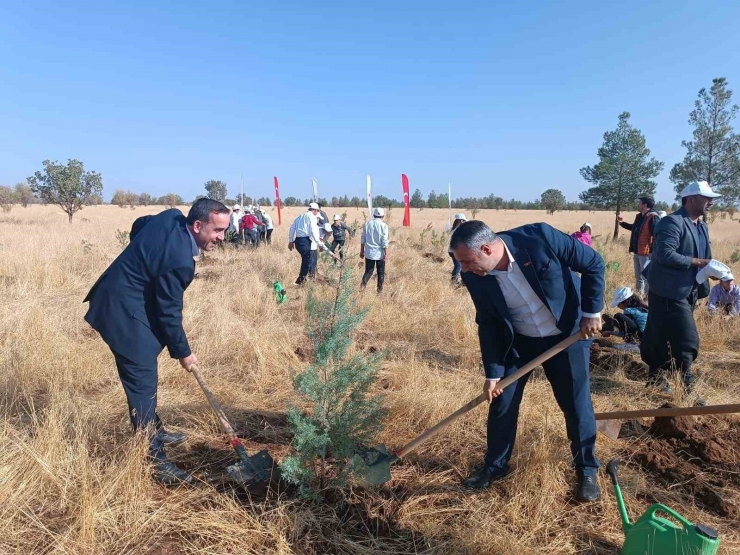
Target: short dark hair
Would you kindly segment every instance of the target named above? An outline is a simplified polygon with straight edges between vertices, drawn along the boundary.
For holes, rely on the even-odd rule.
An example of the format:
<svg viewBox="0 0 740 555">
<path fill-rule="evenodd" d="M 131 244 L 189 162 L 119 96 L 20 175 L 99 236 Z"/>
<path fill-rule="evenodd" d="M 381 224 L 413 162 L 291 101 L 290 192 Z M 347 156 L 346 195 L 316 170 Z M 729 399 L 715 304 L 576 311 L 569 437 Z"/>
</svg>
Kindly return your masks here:
<svg viewBox="0 0 740 555">
<path fill-rule="evenodd" d="M 649 196 L 643 196 L 638 198 L 638 200 L 647 205 L 649 209 L 653 208 L 655 204 L 655 202 L 653 198 Z"/>
<path fill-rule="evenodd" d="M 213 199 L 201 198 L 195 201 L 191 207 L 187 217 L 187 224 L 192 225 L 197 221 L 200 221 L 206 223 L 210 220 L 211 214 L 229 214 L 230 212 L 228 208 L 222 203 Z"/>
<path fill-rule="evenodd" d="M 472 249 L 479 248 L 485 244 L 489 244 L 497 240 L 498 237 L 493 230 L 482 221 L 472 220 L 460 224 L 454 231 L 451 238 L 449 248 L 454 251 L 462 245 Z"/>
</svg>

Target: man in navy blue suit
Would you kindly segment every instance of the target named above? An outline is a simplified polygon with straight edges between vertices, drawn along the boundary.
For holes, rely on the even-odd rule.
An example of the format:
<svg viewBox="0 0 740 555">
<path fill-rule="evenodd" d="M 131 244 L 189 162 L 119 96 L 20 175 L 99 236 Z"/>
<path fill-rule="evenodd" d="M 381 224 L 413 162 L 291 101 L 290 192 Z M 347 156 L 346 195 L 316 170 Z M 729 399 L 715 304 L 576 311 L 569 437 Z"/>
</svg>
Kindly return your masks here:
<svg viewBox="0 0 740 555">
<path fill-rule="evenodd" d="M 208 199 L 199 199 L 192 205 L 187 218 L 177 209 L 167 210 L 157 215 L 137 219 L 132 229 L 130 244 L 106 270 L 91 289 L 84 301 L 90 303 L 85 319 L 101 336 L 111 349 L 127 398 L 130 418 L 134 430 L 148 429 L 151 433 L 149 454 L 154 463 L 154 478 L 167 485 L 192 482 L 192 477 L 167 460 L 165 445 L 177 445 L 186 439 L 185 434 L 167 433 L 156 413 L 157 397 L 157 357 L 164 347 L 186 370 L 198 362 L 191 350 L 182 323 L 183 293 L 194 278 L 195 264 L 194 257 L 199 256 L 199 248 L 209 252 L 222 240 L 229 223 L 229 211 L 222 203 Z"/>
<path fill-rule="evenodd" d="M 593 501 L 601 497 L 596 478 L 599 463 L 595 455 L 596 425 L 590 393 L 589 368 L 591 338 L 601 327 L 600 312 L 603 308 L 604 262 L 595 250 L 544 223 L 527 225 L 497 234 L 481 221 L 470 221 L 459 226 L 452 235 L 450 249 L 462 266 L 462 277 L 475 306 L 481 353 L 486 377 L 483 388 L 490 403 L 487 430 L 487 450 L 483 468 L 464 481 L 466 486 L 475 489 L 486 488 L 507 474 L 516 436 L 519 407 L 529 374 L 502 391 L 496 388 L 500 380 L 572 334 L 579 333 L 584 337 L 542 365 L 557 401 L 564 414 L 575 468 L 579 479 L 575 497 L 582 501 Z"/>
</svg>

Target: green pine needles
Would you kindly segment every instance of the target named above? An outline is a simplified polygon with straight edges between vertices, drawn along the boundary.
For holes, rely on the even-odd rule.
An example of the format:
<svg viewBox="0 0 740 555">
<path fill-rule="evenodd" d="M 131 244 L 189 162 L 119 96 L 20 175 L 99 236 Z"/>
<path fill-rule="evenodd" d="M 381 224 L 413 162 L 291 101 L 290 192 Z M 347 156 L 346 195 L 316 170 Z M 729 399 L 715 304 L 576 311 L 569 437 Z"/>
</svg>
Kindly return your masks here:
<svg viewBox="0 0 740 555">
<path fill-rule="evenodd" d="M 354 293 L 355 285 L 351 270 L 344 265 L 338 268 L 339 275 L 333 296 L 325 299 L 319 298 L 315 290 L 309 290 L 307 302 L 307 334 L 313 345 L 314 361 L 305 371 L 294 377 L 294 388 L 308 409 L 304 411 L 292 406 L 287 418 L 293 433 L 292 454 L 281 463 L 282 477 L 298 485 L 301 494 L 313 496 L 330 487 L 343 487 L 352 474 L 353 468 L 351 459 L 357 445 L 369 444 L 380 430 L 386 412 L 383 406 L 383 397 L 372 393 L 382 355 L 378 353 L 366 356 L 362 353 L 350 353 L 354 333 L 367 314 L 367 310 L 358 308 Z"/>
</svg>

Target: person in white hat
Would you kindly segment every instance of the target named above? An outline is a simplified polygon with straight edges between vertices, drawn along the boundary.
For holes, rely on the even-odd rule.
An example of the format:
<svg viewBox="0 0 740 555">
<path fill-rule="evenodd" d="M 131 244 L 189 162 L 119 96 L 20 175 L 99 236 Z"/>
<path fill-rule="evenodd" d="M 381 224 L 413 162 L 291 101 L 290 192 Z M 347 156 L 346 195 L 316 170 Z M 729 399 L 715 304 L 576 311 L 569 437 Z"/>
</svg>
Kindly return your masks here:
<svg viewBox="0 0 740 555">
<path fill-rule="evenodd" d="M 729 317 L 735 317 L 740 316 L 740 288 L 734 282 L 734 275 L 728 272 L 724 277 L 720 278 L 720 282 L 712 288 L 707 307 L 709 313 L 713 315 L 719 312 L 723 313 Z"/>
<path fill-rule="evenodd" d="M 624 311 L 613 316 L 602 315 L 603 322 L 602 335 L 606 337 L 613 335 L 622 337 L 626 343 L 640 343 L 646 326 L 648 318 L 648 306 L 628 287 L 620 287 L 615 292 L 610 308 L 619 308 Z"/>
<path fill-rule="evenodd" d="M 331 227 L 333 240 L 330 246 L 332 252 L 334 253 L 338 248 L 338 255 L 342 261 L 344 257 L 344 247 L 346 240 L 346 233 L 353 237 L 354 233 L 352 228 L 342 221 L 341 216 L 337 215 L 334 215 Z"/>
<path fill-rule="evenodd" d="M 242 217 L 241 210 L 241 206 L 238 204 L 234 204 L 230 216 L 230 221 L 228 230 L 236 233 L 236 242 L 239 242 L 240 237 L 239 234 L 241 218 Z"/>
<path fill-rule="evenodd" d="M 454 286 L 460 284 L 461 263 L 454 257 L 452 250 L 448 248 L 448 254 L 451 258 L 453 262 L 453 268 L 451 274 L 451 281 Z M 451 228 L 451 233 L 460 225 L 468 220 L 464 213 L 458 213 L 453 217 L 455 218 Z"/>
<path fill-rule="evenodd" d="M 369 221 L 364 225 L 361 238 L 360 258 L 365 258 L 365 272 L 362 278 L 361 284 L 361 288 L 364 289 L 371 278 L 375 269 L 377 268 L 377 289 L 378 293 L 382 293 L 385 276 L 385 266 L 387 258 L 387 250 L 389 243 L 389 233 L 387 224 L 383 222 L 384 214 L 384 209 L 378 207 L 373 210 L 373 219 Z"/>
<path fill-rule="evenodd" d="M 592 246 L 592 228 L 591 224 L 586 222 L 580 227 L 579 231 L 572 233 L 571 236 L 583 244 L 590 247 Z"/>
<path fill-rule="evenodd" d="M 687 393 L 693 393 L 695 380 L 691 368 L 699 353 L 699 335 L 693 315 L 696 301 L 709 295 L 708 282 L 697 283 L 698 270 L 710 263 L 712 256 L 708 227 L 703 220 L 717 197 L 721 196 L 713 191 L 706 181 L 688 183 L 681 193 L 682 207 L 677 211 L 662 218 L 656 227 L 654 244 L 650 263 L 647 267 L 649 316 L 641 347 L 641 356 L 649 368 L 649 385 L 657 385 L 665 392 L 672 391 L 664 375 L 673 368 L 677 369 L 683 379 L 684 388 Z M 703 405 L 704 401 L 697 397 L 696 404 Z"/>
<path fill-rule="evenodd" d="M 295 248 L 301 256 L 301 265 L 298 277 L 296 281 L 296 285 L 302 285 L 305 281 L 307 276 L 314 278 L 316 269 L 317 253 L 318 249 L 324 250 L 328 249 L 321 240 L 318 224 L 319 207 L 317 203 L 311 201 L 307 211 L 297 217 L 289 229 L 289 242 L 288 247 L 291 252 Z"/>
</svg>

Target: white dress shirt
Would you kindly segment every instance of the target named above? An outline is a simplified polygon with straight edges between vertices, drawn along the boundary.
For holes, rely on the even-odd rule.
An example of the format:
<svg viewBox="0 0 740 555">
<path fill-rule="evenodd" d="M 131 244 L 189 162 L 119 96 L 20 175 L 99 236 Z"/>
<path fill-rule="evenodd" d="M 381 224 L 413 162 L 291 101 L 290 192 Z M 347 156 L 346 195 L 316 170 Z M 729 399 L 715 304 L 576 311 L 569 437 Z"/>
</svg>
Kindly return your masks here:
<svg viewBox="0 0 740 555">
<path fill-rule="evenodd" d="M 383 249 L 387 249 L 389 242 L 389 234 L 387 224 L 380 218 L 375 218 L 364 225 L 361 236 L 361 244 L 364 245 L 364 255 L 366 259 L 375 260 L 383 260 Z"/>
<path fill-rule="evenodd" d="M 489 274 L 495 276 L 497 280 L 510 313 L 514 329 L 517 333 L 529 337 L 545 337 L 557 335 L 563 332 L 557 328 L 557 321 L 550 310 L 537 295 L 527 280 L 518 264 L 507 247 L 506 243 L 502 241 L 510 263 L 505 271 L 492 270 Z M 598 318 L 601 314 L 582 313 L 583 317 Z"/>
<path fill-rule="evenodd" d="M 291 226 L 289 232 L 289 242 L 294 243 L 296 238 L 303 237 L 309 237 L 311 240 L 311 250 L 317 250 L 318 246 L 321 246 L 322 250 L 328 249 L 320 240 L 319 230 L 317 222 L 318 218 L 309 211 L 307 211 L 297 217 Z"/>
<path fill-rule="evenodd" d="M 275 228 L 274 227 L 272 219 L 270 215 L 264 212 L 262 214 L 266 228 L 266 230 L 270 230 Z"/>
</svg>

